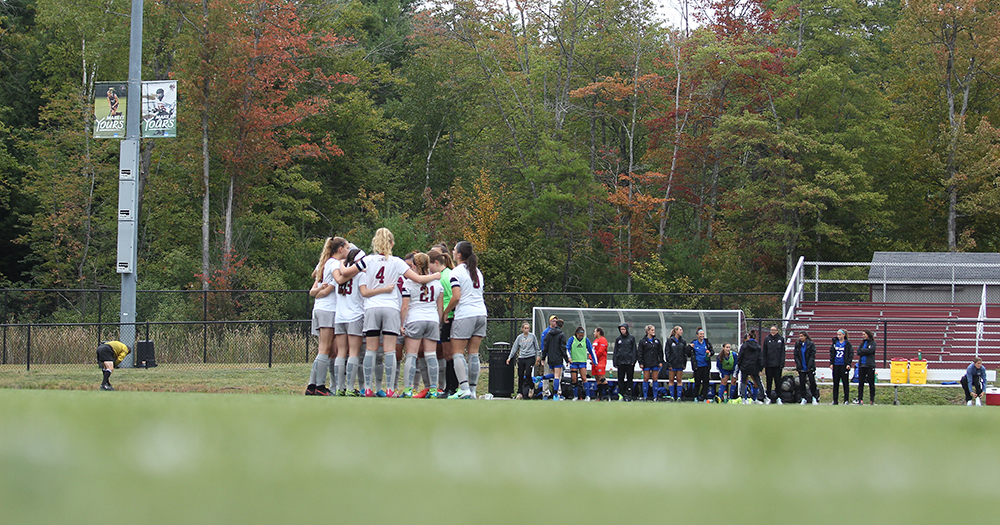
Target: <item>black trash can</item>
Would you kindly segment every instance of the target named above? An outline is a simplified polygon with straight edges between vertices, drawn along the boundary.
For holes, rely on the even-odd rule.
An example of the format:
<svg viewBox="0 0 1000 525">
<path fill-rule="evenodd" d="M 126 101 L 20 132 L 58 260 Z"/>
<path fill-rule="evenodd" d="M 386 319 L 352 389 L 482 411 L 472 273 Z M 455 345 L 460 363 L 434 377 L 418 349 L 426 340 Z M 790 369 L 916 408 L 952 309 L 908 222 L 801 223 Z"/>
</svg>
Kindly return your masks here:
<svg viewBox="0 0 1000 525">
<path fill-rule="evenodd" d="M 510 350 L 510 344 L 505 342 L 498 342 L 489 351 L 489 393 L 496 397 L 510 398 L 514 395 L 515 362 L 509 365 L 506 363 Z"/>
</svg>

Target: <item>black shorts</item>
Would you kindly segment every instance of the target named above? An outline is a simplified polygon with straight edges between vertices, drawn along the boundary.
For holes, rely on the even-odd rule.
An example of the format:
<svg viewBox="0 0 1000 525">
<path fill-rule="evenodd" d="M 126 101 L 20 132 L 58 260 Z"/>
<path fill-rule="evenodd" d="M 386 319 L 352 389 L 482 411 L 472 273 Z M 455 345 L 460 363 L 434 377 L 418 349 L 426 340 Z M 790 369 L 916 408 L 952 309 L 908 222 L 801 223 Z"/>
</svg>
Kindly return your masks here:
<svg viewBox="0 0 1000 525">
<path fill-rule="evenodd" d="M 99 363 L 110 362 L 114 363 L 116 359 L 116 355 L 114 349 L 108 344 L 102 344 L 97 348 L 96 353 L 97 360 Z"/>
<path fill-rule="evenodd" d="M 439 343 L 450 342 L 451 338 L 451 331 L 453 319 L 448 318 L 440 327 Z"/>
</svg>

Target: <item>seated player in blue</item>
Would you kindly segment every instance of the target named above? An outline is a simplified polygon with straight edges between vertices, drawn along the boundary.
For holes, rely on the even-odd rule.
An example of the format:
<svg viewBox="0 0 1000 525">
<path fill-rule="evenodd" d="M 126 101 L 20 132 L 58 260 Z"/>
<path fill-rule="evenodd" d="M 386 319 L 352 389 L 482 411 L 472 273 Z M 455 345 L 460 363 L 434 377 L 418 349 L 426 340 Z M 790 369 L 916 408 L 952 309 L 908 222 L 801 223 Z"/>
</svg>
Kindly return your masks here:
<svg viewBox="0 0 1000 525">
<path fill-rule="evenodd" d="M 584 385 L 586 379 L 587 363 L 588 359 L 595 360 L 591 341 L 585 335 L 585 330 L 582 326 L 578 326 L 573 337 L 571 337 L 567 343 L 567 350 L 570 356 L 570 377 L 574 399 L 584 399 L 586 396 Z"/>
<path fill-rule="evenodd" d="M 731 387 L 736 385 L 738 354 L 732 351 L 732 345 L 729 343 L 724 343 L 721 351 L 717 358 L 717 369 L 720 376 L 720 384 L 714 400 L 718 403 L 724 403 L 729 401 Z"/>
<path fill-rule="evenodd" d="M 662 344 L 655 334 L 655 328 L 652 324 L 645 327 L 645 336 L 638 344 L 639 356 L 643 372 L 643 378 L 642 389 L 644 400 L 657 399 L 658 377 L 661 363 L 663 363 L 664 357 Z M 650 393 L 650 379 L 652 382 L 652 390 Z"/>
</svg>

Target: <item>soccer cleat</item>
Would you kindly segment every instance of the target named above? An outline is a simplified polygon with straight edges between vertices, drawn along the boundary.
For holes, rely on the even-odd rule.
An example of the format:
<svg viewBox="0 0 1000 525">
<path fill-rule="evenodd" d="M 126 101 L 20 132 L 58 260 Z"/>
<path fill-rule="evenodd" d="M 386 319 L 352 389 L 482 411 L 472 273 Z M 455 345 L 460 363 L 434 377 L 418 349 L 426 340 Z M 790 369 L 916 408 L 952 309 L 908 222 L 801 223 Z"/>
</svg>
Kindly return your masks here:
<svg viewBox="0 0 1000 525">
<path fill-rule="evenodd" d="M 981 399 L 977 397 L 975 400 L 975 406 L 982 406 L 981 401 Z"/>
<path fill-rule="evenodd" d="M 768 396 L 768 398 L 765 398 L 765 400 L 764 404 L 771 404 L 771 400 Z"/>
<path fill-rule="evenodd" d="M 376 392 L 375 393 L 375 397 L 378 397 L 383 398 L 388 397 L 388 396 L 385 390 L 380 389 Z"/>
<path fill-rule="evenodd" d="M 776 404 L 781 405 L 783 404 L 783 400 L 782 402 L 781 398 L 778 398 L 776 402 Z"/>
<path fill-rule="evenodd" d="M 765 404 L 764 402 L 759 400 L 756 400 L 752 402 L 752 404 L 756 404 L 760 405 Z"/>
<path fill-rule="evenodd" d="M 801 405 L 805 405 L 807 404 L 807 400 L 804 398 L 803 398 L 800 403 Z"/>
<path fill-rule="evenodd" d="M 361 397 L 362 393 L 357 389 L 346 390 L 346 395 L 349 397 Z"/>
<path fill-rule="evenodd" d="M 364 397 L 375 397 L 375 393 L 370 389 L 365 389 L 364 392 Z"/>
<path fill-rule="evenodd" d="M 342 397 L 347 395 L 347 393 L 345 389 L 341 389 L 336 391 L 336 395 Z"/>
<path fill-rule="evenodd" d="M 305 390 L 305 395 L 309 396 L 313 395 L 317 395 L 316 390 L 316 385 L 310 384 L 312 385 L 308 385 L 306 391 Z"/>
<path fill-rule="evenodd" d="M 968 406 L 972 406 L 972 400 L 968 400 L 970 401 L 967 401 L 966 405 Z"/>
<path fill-rule="evenodd" d="M 109 384 L 101 384 L 100 386 L 100 390 L 105 391 L 114 391 L 114 388 Z"/>
<path fill-rule="evenodd" d="M 814 397 L 812 400 L 812 405 L 819 405 L 818 399 Z"/>
<path fill-rule="evenodd" d="M 430 392 L 430 388 L 424 388 L 417 393 L 412 395 L 413 399 L 414 398 L 422 399 L 427 397 Z"/>
<path fill-rule="evenodd" d="M 444 391 L 440 389 L 437 389 L 433 396 L 429 396 L 429 397 L 433 397 L 439 399 L 443 399 L 447 397 Z"/>
<path fill-rule="evenodd" d="M 332 394 L 330 390 L 325 386 L 322 385 L 317 387 L 315 391 L 315 395 L 322 396 L 331 396 Z"/>
<path fill-rule="evenodd" d="M 403 390 L 403 391 L 399 396 L 399 397 L 406 398 L 412 398 L 414 397 L 413 393 L 412 388 L 407 388 Z"/>
</svg>

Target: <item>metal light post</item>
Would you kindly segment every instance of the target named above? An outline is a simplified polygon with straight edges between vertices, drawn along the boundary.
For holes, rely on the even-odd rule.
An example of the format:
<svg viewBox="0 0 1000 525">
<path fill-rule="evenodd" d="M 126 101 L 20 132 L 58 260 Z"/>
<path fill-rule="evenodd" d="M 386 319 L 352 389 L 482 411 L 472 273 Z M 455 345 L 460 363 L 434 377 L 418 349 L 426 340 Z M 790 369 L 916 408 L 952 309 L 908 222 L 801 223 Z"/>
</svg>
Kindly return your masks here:
<svg viewBox="0 0 1000 525">
<path fill-rule="evenodd" d="M 121 363 L 121 367 L 132 367 L 134 362 L 136 335 L 137 251 L 138 227 L 138 186 L 140 150 L 142 35 L 143 15 L 143 0 L 132 0 L 130 38 L 126 131 L 125 139 L 120 142 L 117 272 L 121 274 L 121 299 L 119 340 L 134 351 Z"/>
</svg>

